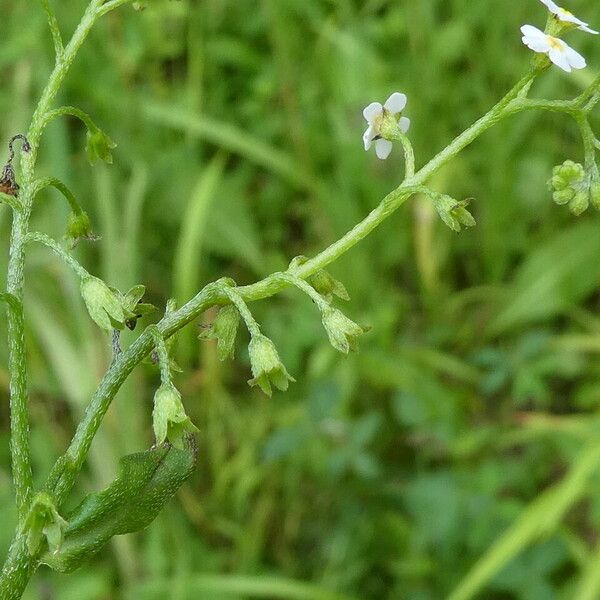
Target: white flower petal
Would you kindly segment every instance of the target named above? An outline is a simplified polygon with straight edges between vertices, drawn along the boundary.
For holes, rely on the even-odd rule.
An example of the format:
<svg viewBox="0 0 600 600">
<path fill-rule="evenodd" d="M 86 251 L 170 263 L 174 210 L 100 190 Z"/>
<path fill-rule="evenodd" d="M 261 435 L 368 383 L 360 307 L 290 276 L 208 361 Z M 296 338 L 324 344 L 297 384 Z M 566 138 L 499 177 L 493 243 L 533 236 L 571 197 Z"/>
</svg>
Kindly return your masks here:
<svg viewBox="0 0 600 600">
<path fill-rule="evenodd" d="M 402 133 L 405 133 L 409 130 L 411 122 L 409 118 L 402 116 L 399 120 L 398 124 L 400 129 Z"/>
<path fill-rule="evenodd" d="M 583 24 L 578 28 L 583 31 L 591 34 L 598 35 L 600 32 L 592 29 L 586 24 Z"/>
<path fill-rule="evenodd" d="M 552 0 L 540 0 L 548 9 L 551 13 L 555 13 L 559 11 L 560 7 Z"/>
<path fill-rule="evenodd" d="M 383 113 L 383 106 L 378 102 L 373 102 L 367 106 L 363 111 L 363 115 L 367 122 L 372 125 L 374 120 Z"/>
<path fill-rule="evenodd" d="M 374 129 L 372 125 L 369 125 L 363 135 L 363 139 L 365 151 L 369 150 L 372 144 L 375 134 Z"/>
<path fill-rule="evenodd" d="M 568 46 L 565 47 L 564 53 L 571 67 L 575 69 L 582 69 L 586 67 L 586 61 L 584 57 L 572 48 Z"/>
<path fill-rule="evenodd" d="M 522 42 L 529 48 L 535 52 L 542 53 L 546 53 L 550 50 L 551 46 L 549 41 L 547 37 L 543 38 L 531 38 L 523 35 Z"/>
<path fill-rule="evenodd" d="M 540 39 L 544 39 L 548 37 L 545 33 L 536 27 L 531 25 L 525 24 L 520 29 L 524 36 L 531 39 L 535 39 L 536 38 Z"/>
<path fill-rule="evenodd" d="M 551 61 L 556 65 L 562 69 L 567 72 L 571 72 L 572 70 L 571 66 L 567 57 L 567 54 L 562 50 L 555 48 L 551 48 L 548 54 Z"/>
<path fill-rule="evenodd" d="M 393 145 L 389 140 L 380 139 L 375 142 L 376 153 L 379 159 L 384 160 L 390 155 Z"/>
<path fill-rule="evenodd" d="M 391 94 L 384 104 L 384 108 L 388 111 L 393 114 L 397 114 L 403 111 L 406 106 L 407 102 L 407 96 L 402 93 L 396 92 Z"/>
</svg>

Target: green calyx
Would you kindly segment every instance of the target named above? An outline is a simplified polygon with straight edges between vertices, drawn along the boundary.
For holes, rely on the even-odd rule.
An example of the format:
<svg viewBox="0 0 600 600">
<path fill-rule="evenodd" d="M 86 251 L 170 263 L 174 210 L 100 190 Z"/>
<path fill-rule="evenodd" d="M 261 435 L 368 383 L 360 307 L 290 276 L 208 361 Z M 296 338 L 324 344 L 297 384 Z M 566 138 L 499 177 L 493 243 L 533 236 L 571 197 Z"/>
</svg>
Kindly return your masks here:
<svg viewBox="0 0 600 600">
<path fill-rule="evenodd" d="M 399 120 L 401 116 L 401 113 L 394 114 L 384 108 L 383 113 L 380 119 L 378 131 L 381 137 L 387 140 L 394 141 L 401 135 L 403 135 L 399 125 Z"/>
<path fill-rule="evenodd" d="M 35 498 L 32 504 L 25 522 L 24 529 L 27 536 L 27 547 L 30 554 L 33 555 L 37 552 L 43 540 L 45 539 L 50 553 L 57 552 L 61 547 L 64 537 L 64 533 L 68 525 L 67 521 L 60 516 L 52 499 L 47 493 L 40 493 Z"/>
<path fill-rule="evenodd" d="M 122 329 L 125 325 L 125 313 L 123 309 L 120 293 L 112 289 L 100 279 L 89 274 L 81 279 L 81 293 L 90 316 L 98 326 L 105 330 L 110 331 L 114 329 Z"/>
<path fill-rule="evenodd" d="M 68 217 L 65 238 L 70 240 L 71 246 L 72 247 L 76 246 L 79 241 L 83 239 L 95 241 L 99 238 L 92 231 L 91 221 L 88 215 L 85 211 L 79 213 L 71 212 Z"/>
<path fill-rule="evenodd" d="M 221 308 L 212 325 L 201 330 L 199 335 L 199 339 L 206 340 L 217 340 L 217 348 L 219 359 L 223 361 L 229 358 L 233 360 L 235 351 L 235 344 L 240 318 L 239 312 L 235 306 L 228 305 Z"/>
<path fill-rule="evenodd" d="M 570 211 L 577 216 L 586 211 L 591 202 L 595 208 L 600 209 L 600 179 L 596 168 L 586 170 L 583 165 L 567 159 L 563 164 L 554 167 L 552 177 L 548 183 L 553 195 L 554 202 L 559 205 L 568 205 Z"/>
<path fill-rule="evenodd" d="M 334 348 L 347 355 L 350 351 L 357 351 L 358 347 L 358 339 L 365 331 L 357 324 L 347 317 L 339 310 L 333 307 L 329 306 L 322 311 L 322 321 L 330 342 Z"/>
<path fill-rule="evenodd" d="M 248 383 L 251 386 L 257 386 L 261 388 L 263 392 L 269 396 L 273 395 L 271 385 L 282 391 L 287 391 L 290 382 L 295 382 L 295 379 L 289 374 L 281 361 L 275 346 L 271 340 L 262 334 L 256 334 L 252 336 L 249 346 L 249 352 L 253 377 Z"/>
<path fill-rule="evenodd" d="M 119 299 L 125 316 L 124 324 L 132 331 L 136 328 L 137 322 L 140 318 L 157 310 L 155 306 L 151 304 L 142 302 L 142 299 L 145 294 L 145 286 L 141 285 L 133 286 L 127 293 L 123 294 L 118 290 L 113 290 Z"/>
<path fill-rule="evenodd" d="M 111 151 L 116 147 L 116 143 L 112 141 L 110 137 L 99 128 L 93 125 L 86 133 L 86 151 L 89 163 L 94 166 L 99 160 L 111 164 L 113 161 Z"/>
<path fill-rule="evenodd" d="M 433 203 L 435 208 L 439 215 L 446 225 L 456 232 L 460 232 L 463 227 L 472 227 L 476 225 L 476 221 L 470 212 L 466 208 L 469 204 L 467 200 L 459 201 L 445 194 L 436 194 L 433 198 Z"/>
<path fill-rule="evenodd" d="M 169 381 L 165 381 L 157 390 L 154 397 L 153 422 L 153 427 L 157 444 L 162 444 L 167 440 L 175 447 L 181 449 L 183 448 L 185 438 L 190 434 L 196 433 L 198 430 L 187 415 L 183 406 L 181 396 L 176 387 Z"/>
</svg>

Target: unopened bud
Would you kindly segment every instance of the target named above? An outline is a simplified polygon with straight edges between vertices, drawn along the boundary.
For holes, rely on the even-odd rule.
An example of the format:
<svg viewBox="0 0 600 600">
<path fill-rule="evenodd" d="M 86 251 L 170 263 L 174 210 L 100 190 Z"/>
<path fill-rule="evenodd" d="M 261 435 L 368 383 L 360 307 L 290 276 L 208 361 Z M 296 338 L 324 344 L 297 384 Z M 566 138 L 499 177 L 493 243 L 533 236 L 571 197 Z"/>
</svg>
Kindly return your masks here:
<svg viewBox="0 0 600 600">
<path fill-rule="evenodd" d="M 554 202 L 559 205 L 563 205 L 568 203 L 574 198 L 575 192 L 572 188 L 568 187 L 569 188 L 559 190 L 554 192 L 552 197 Z"/>
<path fill-rule="evenodd" d="M 585 212 L 589 206 L 589 195 L 587 190 L 585 191 L 581 191 L 576 193 L 572 201 L 570 201 L 569 206 L 570 211 L 575 215 L 578 216 Z"/>
<path fill-rule="evenodd" d="M 598 210 L 600 210 L 600 180 L 596 179 L 591 183 L 590 190 L 590 195 L 591 201 L 594 207 Z"/>
</svg>

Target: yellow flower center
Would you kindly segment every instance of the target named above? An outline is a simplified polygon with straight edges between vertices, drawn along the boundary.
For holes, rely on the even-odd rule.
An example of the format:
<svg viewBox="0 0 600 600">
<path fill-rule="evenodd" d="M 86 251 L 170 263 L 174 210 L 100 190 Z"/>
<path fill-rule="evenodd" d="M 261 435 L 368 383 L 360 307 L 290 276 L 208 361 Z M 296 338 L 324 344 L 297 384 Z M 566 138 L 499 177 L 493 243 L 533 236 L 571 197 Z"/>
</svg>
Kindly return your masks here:
<svg viewBox="0 0 600 600">
<path fill-rule="evenodd" d="M 557 50 L 562 51 L 565 49 L 566 45 L 563 41 L 555 37 L 549 36 L 548 37 L 548 42 L 552 48 Z"/>
</svg>

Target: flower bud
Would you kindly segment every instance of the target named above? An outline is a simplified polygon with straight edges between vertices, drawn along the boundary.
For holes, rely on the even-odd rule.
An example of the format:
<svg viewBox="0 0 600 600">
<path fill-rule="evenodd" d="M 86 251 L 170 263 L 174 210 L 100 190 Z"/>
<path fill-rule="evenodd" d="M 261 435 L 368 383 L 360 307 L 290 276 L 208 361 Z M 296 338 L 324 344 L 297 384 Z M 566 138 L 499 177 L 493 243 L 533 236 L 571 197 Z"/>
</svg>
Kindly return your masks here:
<svg viewBox="0 0 600 600">
<path fill-rule="evenodd" d="M 51 553 L 57 552 L 61 547 L 64 537 L 64 533 L 68 523 L 60 516 L 52 499 L 47 493 L 40 493 L 35 498 L 30 508 L 25 522 L 24 529 L 27 536 L 27 545 L 29 553 L 32 555 L 36 554 L 43 539 L 45 537 L 49 549 Z"/>
<path fill-rule="evenodd" d="M 589 195 L 588 190 L 584 190 L 576 193 L 574 197 L 569 203 L 569 209 L 574 215 L 578 216 L 585 212 L 589 206 Z"/>
<path fill-rule="evenodd" d="M 228 305 L 221 308 L 217 316 L 211 326 L 205 329 L 200 332 L 199 338 L 205 340 L 217 340 L 217 349 L 219 358 L 222 362 L 228 358 L 234 359 L 235 343 L 240 317 L 238 310 L 232 305 Z"/>
<path fill-rule="evenodd" d="M 560 205 L 568 204 L 569 210 L 577 216 L 586 211 L 589 206 L 590 202 L 596 207 L 600 209 L 600 184 L 596 168 L 586 170 L 583 165 L 567 159 L 563 164 L 554 167 L 552 177 L 549 182 L 550 188 L 553 192 L 553 201 Z"/>
<path fill-rule="evenodd" d="M 572 200 L 575 196 L 575 192 L 572 188 L 568 187 L 566 189 L 562 189 L 554 192 L 552 197 L 554 202 L 558 205 L 562 205 L 566 204 Z"/>
<path fill-rule="evenodd" d="M 590 191 L 591 201 L 594 207 L 598 210 L 600 210 L 600 179 L 595 179 L 592 183 L 590 187 Z"/>
<path fill-rule="evenodd" d="M 251 339 L 249 346 L 249 353 L 253 378 L 248 382 L 250 386 L 258 386 L 270 397 L 272 393 L 271 384 L 282 391 L 286 391 L 290 382 L 296 381 L 287 371 L 280 359 L 274 344 L 270 339 L 261 334 L 255 334 Z"/>
<path fill-rule="evenodd" d="M 99 160 L 112 164 L 112 158 L 111 149 L 115 148 L 116 144 L 112 141 L 110 137 L 97 127 L 93 127 L 87 131 L 86 138 L 86 151 L 90 164 L 93 165 Z"/>
<path fill-rule="evenodd" d="M 81 293 L 91 318 L 95 321 L 98 326 L 108 331 L 115 329 L 121 329 L 124 327 L 125 315 L 119 296 L 101 280 L 91 275 L 88 275 L 81 280 Z"/>
<path fill-rule="evenodd" d="M 326 307 L 322 313 L 322 321 L 328 335 L 330 342 L 334 348 L 343 353 L 348 354 L 349 350 L 356 351 L 358 347 L 358 338 L 365 332 L 362 328 L 347 317 L 339 310 L 333 307 Z"/>
<path fill-rule="evenodd" d="M 169 381 L 161 384 L 154 396 L 153 423 L 153 427 L 157 444 L 161 445 L 167 440 L 174 446 L 183 450 L 185 437 L 198 431 L 185 412 L 182 402 L 180 394 L 174 385 Z"/>
</svg>

